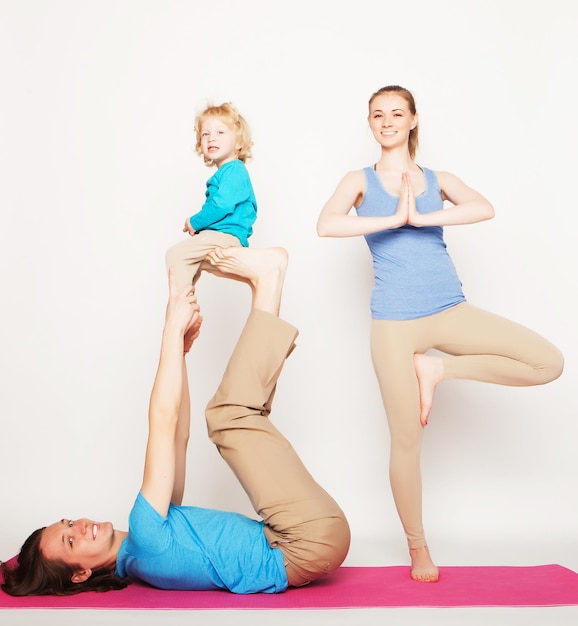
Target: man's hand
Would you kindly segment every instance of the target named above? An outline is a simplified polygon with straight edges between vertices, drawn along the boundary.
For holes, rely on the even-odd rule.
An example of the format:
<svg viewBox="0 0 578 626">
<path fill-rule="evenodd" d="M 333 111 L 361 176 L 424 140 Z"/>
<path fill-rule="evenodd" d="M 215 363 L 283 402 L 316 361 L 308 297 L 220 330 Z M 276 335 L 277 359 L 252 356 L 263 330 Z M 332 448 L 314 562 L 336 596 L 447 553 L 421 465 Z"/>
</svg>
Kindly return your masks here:
<svg viewBox="0 0 578 626">
<path fill-rule="evenodd" d="M 192 330 L 197 329 L 192 333 L 193 339 L 188 339 L 192 343 L 198 334 L 201 322 L 200 311 L 193 285 L 188 285 L 179 293 L 177 289 L 174 273 L 172 266 L 169 270 L 169 299 L 167 304 L 165 320 L 165 328 L 169 326 L 178 329 L 184 337 Z"/>
<path fill-rule="evenodd" d="M 194 342 L 199 336 L 202 323 L 203 319 L 201 315 L 198 315 L 195 320 L 190 327 L 185 333 L 184 338 L 184 354 L 187 354 L 190 350 Z"/>
</svg>

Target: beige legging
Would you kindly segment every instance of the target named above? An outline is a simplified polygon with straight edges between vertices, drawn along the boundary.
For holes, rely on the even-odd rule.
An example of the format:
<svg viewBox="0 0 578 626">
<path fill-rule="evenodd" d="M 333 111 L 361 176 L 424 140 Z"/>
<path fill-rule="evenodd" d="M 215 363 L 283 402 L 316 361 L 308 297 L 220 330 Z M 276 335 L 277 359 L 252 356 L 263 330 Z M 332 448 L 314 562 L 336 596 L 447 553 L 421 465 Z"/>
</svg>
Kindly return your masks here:
<svg viewBox="0 0 578 626">
<path fill-rule="evenodd" d="M 296 328 L 269 313 L 253 309 L 249 317 L 227 367 L 220 386 L 208 405 L 206 415 L 209 435 L 247 493 L 255 510 L 265 521 L 265 533 L 270 544 L 283 552 L 289 586 L 299 586 L 328 574 L 340 566 L 347 554 L 350 541 L 350 530 L 343 512 L 334 500 L 312 477 L 289 442 L 268 419 L 277 381 L 287 357 L 293 349 L 298 332 Z"/>
<path fill-rule="evenodd" d="M 371 333 L 371 347 L 373 363 L 378 380 L 391 435 L 390 478 L 394 499 L 410 548 L 424 547 L 426 543 L 422 522 L 422 504 L 420 462 L 420 452 L 423 428 L 420 422 L 420 401 L 419 388 L 414 366 L 414 354 L 436 349 L 447 354 L 444 359 L 444 379 L 465 379 L 512 386 L 527 386 L 544 384 L 557 378 L 563 370 L 563 356 L 557 348 L 539 335 L 525 327 L 462 302 L 453 308 L 428 317 L 405 321 L 372 320 Z"/>
</svg>

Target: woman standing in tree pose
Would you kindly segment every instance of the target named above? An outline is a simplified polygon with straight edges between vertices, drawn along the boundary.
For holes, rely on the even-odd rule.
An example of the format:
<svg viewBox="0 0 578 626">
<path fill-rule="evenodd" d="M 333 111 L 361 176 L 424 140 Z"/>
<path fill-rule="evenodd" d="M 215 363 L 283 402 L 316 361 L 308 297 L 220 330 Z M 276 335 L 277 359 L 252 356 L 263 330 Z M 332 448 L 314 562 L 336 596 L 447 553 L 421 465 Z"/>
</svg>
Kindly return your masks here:
<svg viewBox="0 0 578 626">
<path fill-rule="evenodd" d="M 435 172 L 419 165 L 414 161 L 418 142 L 418 116 L 413 96 L 407 89 L 394 85 L 379 89 L 369 100 L 369 126 L 381 150 L 381 158 L 372 166 L 346 174 L 322 210 L 316 227 L 321 237 L 365 236 L 373 258 L 374 284 L 371 300 L 371 351 L 391 434 L 390 479 L 395 502 L 409 545 L 412 579 L 424 582 L 437 582 L 440 573 L 430 557 L 422 523 L 420 452 L 423 428 L 427 424 L 436 386 L 443 380 L 466 379 L 513 386 L 540 385 L 556 379 L 563 370 L 563 357 L 557 348 L 528 328 L 477 308 L 465 300 L 461 284 L 443 239 L 443 227 L 480 222 L 494 217 L 493 206 L 479 193 L 448 172 Z M 440 357 L 425 353 L 431 348 L 446 354 Z M 348 215 L 354 206 L 357 215 Z"/>
</svg>

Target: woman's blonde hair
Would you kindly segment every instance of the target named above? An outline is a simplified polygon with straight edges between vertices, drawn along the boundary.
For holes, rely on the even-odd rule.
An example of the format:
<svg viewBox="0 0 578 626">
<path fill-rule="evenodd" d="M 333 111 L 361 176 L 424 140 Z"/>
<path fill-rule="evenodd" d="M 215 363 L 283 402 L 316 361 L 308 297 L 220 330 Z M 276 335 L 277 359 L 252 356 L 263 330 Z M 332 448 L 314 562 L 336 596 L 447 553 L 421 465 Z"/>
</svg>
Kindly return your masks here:
<svg viewBox="0 0 578 626">
<path fill-rule="evenodd" d="M 212 116 L 218 118 L 235 132 L 240 147 L 237 156 L 240 161 L 245 162 L 252 157 L 251 150 L 253 143 L 249 125 L 232 103 L 227 102 L 220 105 L 209 105 L 196 117 L 195 122 L 196 142 L 195 149 L 198 154 L 202 156 L 206 165 L 210 166 L 214 165 L 213 161 L 203 155 L 201 148 L 201 127 L 204 121 Z"/>
<path fill-rule="evenodd" d="M 373 101 L 376 97 L 385 93 L 396 93 L 405 99 L 413 116 L 417 114 L 415 100 L 412 93 L 408 90 L 398 85 L 390 85 L 381 88 L 372 95 L 368 104 L 370 109 Z M 419 143 L 418 135 L 419 127 L 418 129 L 419 124 L 417 123 L 414 129 L 411 130 L 409 136 L 408 148 L 411 159 L 414 159 Z"/>
</svg>

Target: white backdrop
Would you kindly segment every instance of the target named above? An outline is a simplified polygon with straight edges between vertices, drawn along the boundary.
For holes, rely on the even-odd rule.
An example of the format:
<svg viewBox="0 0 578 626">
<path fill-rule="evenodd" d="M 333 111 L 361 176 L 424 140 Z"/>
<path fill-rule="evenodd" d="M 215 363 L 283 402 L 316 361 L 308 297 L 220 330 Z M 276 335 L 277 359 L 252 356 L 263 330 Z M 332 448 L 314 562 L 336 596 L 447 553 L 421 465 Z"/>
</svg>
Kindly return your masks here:
<svg viewBox="0 0 578 626">
<path fill-rule="evenodd" d="M 360 0 L 345 8 L 332 1 L 296 0 L 288 4 L 259 0 L 204 2 L 193 0 L 0 0 L 0 255 L 2 324 L 0 328 L 0 451 L 1 455 L 0 558 L 12 557 L 31 530 L 65 516 L 110 520 L 123 529 L 142 476 L 148 396 L 155 371 L 166 295 L 164 251 L 179 238 L 183 220 L 199 208 L 210 171 L 193 152 L 193 117 L 206 100 L 234 102 L 252 125 L 256 156 L 249 166 L 260 208 L 251 246 L 283 245 L 291 253 L 282 314 L 301 329 L 299 346 L 287 364 L 276 398 L 274 418 L 316 477 L 339 501 L 350 520 L 354 538 L 348 564 L 405 564 L 405 543 L 392 501 L 387 474 L 389 436 L 369 356 L 370 258 L 363 239 L 319 240 L 314 227 L 321 208 L 345 172 L 374 162 L 379 154 L 366 125 L 367 99 L 380 86 L 396 82 L 413 90 L 421 117 L 420 164 L 452 171 L 493 201 L 497 217 L 489 223 L 446 229 L 446 238 L 470 302 L 530 326 L 557 344 L 567 357 L 561 379 L 541 388 L 515 389 L 459 381 L 442 384 L 425 436 L 423 456 L 425 523 L 434 558 L 441 564 L 529 564 L 556 562 L 578 569 L 578 437 L 576 297 L 576 80 L 578 7 L 570 0 L 552 0 L 542 8 L 522 0 L 415 0 L 410 3 Z M 189 362 L 194 412 L 186 502 L 252 513 L 246 498 L 206 436 L 203 408 L 216 386 L 249 307 L 249 295 L 242 285 L 205 275 L 197 288 L 206 323 Z"/>
</svg>

